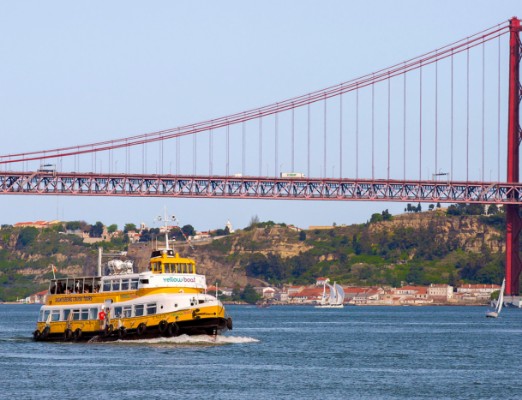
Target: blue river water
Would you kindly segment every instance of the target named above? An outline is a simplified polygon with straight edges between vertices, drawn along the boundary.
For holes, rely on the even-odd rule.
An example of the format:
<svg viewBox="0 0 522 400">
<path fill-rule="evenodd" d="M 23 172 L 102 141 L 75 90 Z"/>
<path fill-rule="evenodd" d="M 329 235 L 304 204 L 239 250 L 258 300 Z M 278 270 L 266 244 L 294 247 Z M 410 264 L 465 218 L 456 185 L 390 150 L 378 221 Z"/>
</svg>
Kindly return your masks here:
<svg viewBox="0 0 522 400">
<path fill-rule="evenodd" d="M 227 311 L 234 319 L 234 329 L 217 338 L 203 336 L 106 343 L 34 343 L 31 338 L 39 307 L 34 305 L 0 305 L 0 399 L 62 399 L 79 398 L 106 399 L 183 399 L 385 399 L 522 399 L 521 345 L 522 341 L 522 309 L 504 309 L 499 319 L 485 319 L 485 307 L 349 307 L 331 310 L 289 306 L 262 308 L 250 306 L 228 306 Z"/>
</svg>

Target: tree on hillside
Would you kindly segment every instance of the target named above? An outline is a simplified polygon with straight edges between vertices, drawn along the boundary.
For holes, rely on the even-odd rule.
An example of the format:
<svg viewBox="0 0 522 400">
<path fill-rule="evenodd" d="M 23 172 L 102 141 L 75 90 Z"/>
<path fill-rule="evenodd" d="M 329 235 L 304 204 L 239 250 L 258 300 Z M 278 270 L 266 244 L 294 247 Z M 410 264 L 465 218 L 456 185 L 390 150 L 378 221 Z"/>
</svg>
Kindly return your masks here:
<svg viewBox="0 0 522 400">
<path fill-rule="evenodd" d="M 137 229 L 136 225 L 132 223 L 126 223 L 124 226 L 124 233 L 127 233 L 131 231 L 136 231 Z"/>
<path fill-rule="evenodd" d="M 89 237 L 95 238 L 99 238 L 102 237 L 103 233 L 103 230 L 104 226 L 102 222 L 98 221 L 93 225 L 91 225 L 89 232 Z"/>
<path fill-rule="evenodd" d="M 255 304 L 260 298 L 259 294 L 257 293 L 252 285 L 248 284 L 247 284 L 241 294 L 241 299 L 247 303 L 251 304 Z"/>
<path fill-rule="evenodd" d="M 79 230 L 84 228 L 83 227 L 87 224 L 83 221 L 68 221 L 70 222 L 66 222 L 65 226 L 66 230 L 73 231 Z"/>
<path fill-rule="evenodd" d="M 117 231 L 118 227 L 118 225 L 116 224 L 112 224 L 107 227 L 108 234 L 109 233 L 113 233 Z"/>
<path fill-rule="evenodd" d="M 34 242 L 39 233 L 38 229 L 34 227 L 25 227 L 21 229 L 21 230 L 17 240 L 16 247 L 18 249 L 22 248 Z"/>
<path fill-rule="evenodd" d="M 371 215 L 370 223 L 372 223 L 381 222 L 383 219 L 382 215 L 379 213 L 375 213 Z"/>
</svg>

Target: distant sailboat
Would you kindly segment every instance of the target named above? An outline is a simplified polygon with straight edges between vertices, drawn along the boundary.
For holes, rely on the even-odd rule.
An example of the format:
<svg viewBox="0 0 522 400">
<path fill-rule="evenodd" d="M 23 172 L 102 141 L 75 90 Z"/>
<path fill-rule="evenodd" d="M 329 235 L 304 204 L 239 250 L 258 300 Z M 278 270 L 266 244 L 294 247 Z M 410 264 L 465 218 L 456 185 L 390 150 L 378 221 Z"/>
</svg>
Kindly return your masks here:
<svg viewBox="0 0 522 400">
<path fill-rule="evenodd" d="M 329 284 L 329 279 L 326 279 L 323 285 L 323 293 L 320 305 L 314 306 L 317 308 L 344 308 L 344 299 L 345 295 L 344 291 L 341 286 L 334 282 L 334 286 Z M 326 291 L 326 285 L 329 289 L 329 296 L 327 296 Z"/>
<path fill-rule="evenodd" d="M 505 279 L 504 279 L 502 283 L 498 299 L 494 310 L 490 310 L 486 313 L 486 317 L 491 318 L 497 318 L 502 310 L 504 299 Z"/>
</svg>

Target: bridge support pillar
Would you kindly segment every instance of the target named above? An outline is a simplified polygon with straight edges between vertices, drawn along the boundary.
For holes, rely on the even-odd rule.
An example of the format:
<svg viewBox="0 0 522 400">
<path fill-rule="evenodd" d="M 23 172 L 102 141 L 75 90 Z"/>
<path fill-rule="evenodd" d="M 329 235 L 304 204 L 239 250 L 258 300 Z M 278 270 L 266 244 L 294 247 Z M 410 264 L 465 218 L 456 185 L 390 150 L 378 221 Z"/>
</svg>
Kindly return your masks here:
<svg viewBox="0 0 522 400">
<path fill-rule="evenodd" d="M 508 111 L 508 141 L 507 164 L 507 182 L 512 183 L 519 183 L 519 148 L 521 137 L 521 132 L 519 116 L 521 98 L 522 92 L 520 84 L 520 63 L 521 51 L 520 30 L 521 32 L 520 20 L 514 17 L 510 21 L 510 45 L 509 68 L 509 88 Z M 522 263 L 520 257 L 520 233 L 522 226 L 522 220 L 520 216 L 518 204 L 506 205 L 506 263 L 505 267 L 506 289 L 506 295 L 515 295 L 519 294 L 519 280 L 522 269 Z"/>
</svg>

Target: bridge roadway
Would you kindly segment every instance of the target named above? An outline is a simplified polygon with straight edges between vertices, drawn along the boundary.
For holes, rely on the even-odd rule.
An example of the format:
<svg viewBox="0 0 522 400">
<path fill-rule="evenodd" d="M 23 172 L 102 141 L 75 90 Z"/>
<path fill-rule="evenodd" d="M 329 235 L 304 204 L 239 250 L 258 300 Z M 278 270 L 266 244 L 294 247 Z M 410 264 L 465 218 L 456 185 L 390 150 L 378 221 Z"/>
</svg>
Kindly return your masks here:
<svg viewBox="0 0 522 400">
<path fill-rule="evenodd" d="M 46 172 L 7 172 L 0 172 L 0 194 L 24 195 L 123 196 L 148 197 L 235 198 L 306 200 L 423 202 L 502 204 L 522 204 L 522 183 L 475 182 L 360 179 L 282 178 L 247 176 L 212 176 L 84 173 Z"/>
</svg>

